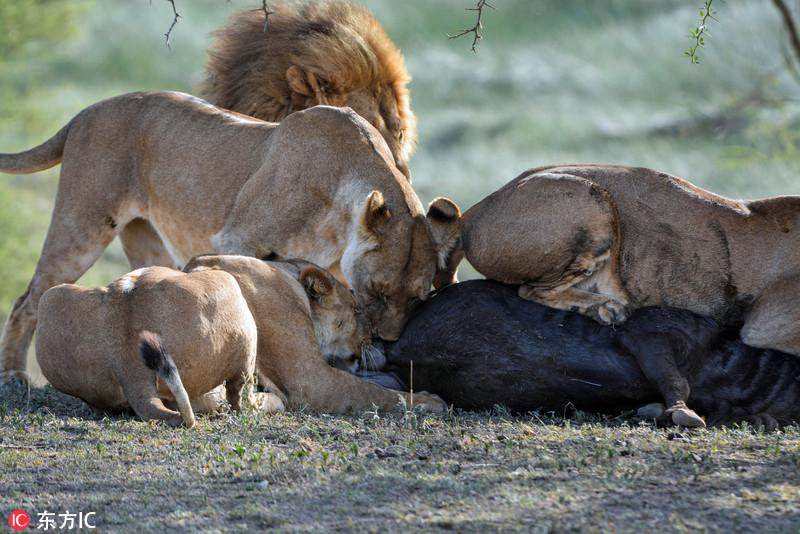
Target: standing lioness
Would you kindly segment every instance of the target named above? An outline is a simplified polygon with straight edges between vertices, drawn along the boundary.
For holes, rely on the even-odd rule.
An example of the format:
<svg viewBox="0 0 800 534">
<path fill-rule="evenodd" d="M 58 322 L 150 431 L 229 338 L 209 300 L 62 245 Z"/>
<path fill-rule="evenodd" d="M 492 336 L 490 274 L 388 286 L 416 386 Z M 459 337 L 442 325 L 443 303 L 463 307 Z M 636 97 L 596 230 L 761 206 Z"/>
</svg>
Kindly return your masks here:
<svg viewBox="0 0 800 534">
<path fill-rule="evenodd" d="M 448 240 L 433 234 L 449 230 L 441 220 L 432 228 L 414 191 L 396 167 L 385 141 L 373 127 L 349 109 L 320 106 L 292 114 L 279 124 L 267 123 L 227 111 L 180 92 L 131 93 L 101 102 L 82 111 L 48 142 L 20 154 L 0 154 L 0 172 L 31 173 L 62 163 L 56 204 L 41 257 L 27 291 L 15 302 L 6 326 L 0 354 L 3 370 L 25 370 L 25 352 L 34 330 L 38 299 L 50 286 L 78 279 L 94 262 L 114 237 L 120 234 L 127 257 L 134 268 L 153 264 L 182 266 L 194 255 L 213 252 L 302 258 L 341 272 L 356 292 L 378 336 L 395 340 L 403 328 L 411 303 L 426 298 L 440 257 L 445 257 Z M 434 202 L 447 208 L 453 203 L 441 198 Z M 126 234 L 125 226 L 133 221 L 136 230 Z"/>
<path fill-rule="evenodd" d="M 777 349 L 800 356 L 800 246 L 800 197 L 778 197 L 752 201 L 735 201 L 712 194 L 681 179 L 648 169 L 613 166 L 584 165 L 540 168 L 527 171 L 468 210 L 463 217 L 463 247 L 467 258 L 484 276 L 520 286 L 518 295 L 556 308 L 579 311 L 606 323 L 625 320 L 627 306 L 663 305 L 690 310 L 728 324 L 743 324 L 742 340 L 752 347 Z"/>
</svg>

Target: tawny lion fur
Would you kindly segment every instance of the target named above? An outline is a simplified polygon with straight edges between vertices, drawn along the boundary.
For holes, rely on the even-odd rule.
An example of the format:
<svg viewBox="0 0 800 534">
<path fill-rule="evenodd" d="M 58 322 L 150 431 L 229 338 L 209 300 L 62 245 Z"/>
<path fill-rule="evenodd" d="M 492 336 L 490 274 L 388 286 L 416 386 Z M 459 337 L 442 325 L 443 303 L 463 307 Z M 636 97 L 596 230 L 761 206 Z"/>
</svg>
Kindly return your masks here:
<svg viewBox="0 0 800 534">
<path fill-rule="evenodd" d="M 26 351 L 35 328 L 38 299 L 50 286 L 77 281 L 118 234 L 131 266 L 181 266 L 198 254 L 223 253 L 263 257 L 301 258 L 332 270 L 353 288 L 376 335 L 387 340 L 398 338 L 414 302 L 426 299 L 438 267 L 455 244 L 446 237 L 458 219 L 430 224 L 415 192 L 394 164 L 388 148 L 377 130 L 349 108 L 318 106 L 294 113 L 277 125 L 221 109 L 183 93 L 160 92 L 123 95 L 100 102 L 82 111 L 48 142 L 19 154 L 0 154 L 0 172 L 27 173 L 63 163 L 53 215 L 39 262 L 27 291 L 15 303 L 8 318 L 0 350 L 3 371 L 25 371 Z M 439 214 L 457 214 L 456 206 L 442 197 L 430 205 Z"/>
<path fill-rule="evenodd" d="M 279 121 L 292 112 L 319 104 L 351 107 L 378 129 L 387 142 L 399 168 L 408 177 L 408 162 L 414 150 L 417 137 L 415 118 L 411 110 L 408 86 L 410 78 L 402 55 L 370 10 L 345 1 L 333 0 L 301 4 L 282 2 L 272 3 L 266 33 L 264 12 L 260 9 L 237 12 L 217 33 L 208 53 L 205 79 L 201 87 L 201 94 L 215 105 L 268 121 Z"/>
<path fill-rule="evenodd" d="M 271 411 L 281 411 L 287 407 L 307 407 L 316 411 L 340 413 L 377 406 L 388 410 L 398 405 L 401 397 L 412 402 L 408 394 L 387 390 L 329 366 L 326 362 L 345 361 L 358 354 L 369 335 L 369 328 L 352 294 L 327 271 L 307 262 L 264 262 L 255 258 L 211 255 L 194 258 L 183 272 L 161 267 L 143 268 L 125 275 L 105 287 L 90 289 L 64 283 L 45 292 L 39 310 L 39 329 L 36 340 L 36 356 L 46 378 L 57 389 L 80 398 L 97 410 L 106 411 L 130 407 L 143 419 L 161 419 L 173 425 L 193 426 L 194 416 L 189 400 L 201 411 L 213 411 L 221 393 L 219 386 L 224 383 L 225 395 L 234 411 L 243 403 Z M 165 353 L 169 363 L 154 371 L 143 360 L 146 341 L 152 351 Z M 440 412 L 446 406 L 437 396 L 419 393 L 414 397 L 417 405 Z M 254 394 L 247 387 L 256 369 L 270 392 Z M 177 401 L 181 413 L 170 410 L 163 402 Z"/>
<path fill-rule="evenodd" d="M 194 425 L 194 416 L 189 400 L 206 394 L 223 383 L 232 409 L 239 410 L 243 395 L 252 404 L 247 384 L 252 382 L 255 370 L 257 343 L 256 324 L 235 278 L 224 271 L 210 271 L 187 274 L 164 267 L 153 267 L 132 272 L 104 287 L 86 288 L 70 284 L 53 287 L 43 295 L 39 309 L 39 327 L 36 339 L 36 356 L 44 376 L 55 389 L 82 399 L 94 409 L 103 412 L 132 408 L 143 420 L 156 419 L 177 426 L 183 421 L 188 428 Z M 143 357 L 148 348 L 153 353 L 160 353 L 161 361 L 151 368 Z M 181 413 L 167 409 L 164 400 L 177 401 Z"/>
<path fill-rule="evenodd" d="M 741 326 L 741 338 L 749 346 L 779 350 L 800 356 L 800 250 L 797 243 L 800 230 L 800 196 L 784 196 L 747 201 L 726 199 L 672 175 L 644 168 L 603 165 L 573 165 L 537 168 L 527 171 L 469 209 L 462 218 L 462 252 L 450 255 L 455 263 L 463 256 L 483 275 L 503 282 L 520 285 L 519 296 L 553 307 L 578 311 L 604 323 L 625 321 L 629 307 L 664 305 L 689 310 L 732 326 Z"/>
</svg>

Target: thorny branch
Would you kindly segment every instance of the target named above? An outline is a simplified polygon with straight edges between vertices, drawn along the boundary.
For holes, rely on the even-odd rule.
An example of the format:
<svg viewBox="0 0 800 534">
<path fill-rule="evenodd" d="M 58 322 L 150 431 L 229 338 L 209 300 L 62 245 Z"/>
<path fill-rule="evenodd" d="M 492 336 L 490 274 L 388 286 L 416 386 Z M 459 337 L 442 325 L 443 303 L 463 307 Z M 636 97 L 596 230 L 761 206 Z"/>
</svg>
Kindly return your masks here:
<svg viewBox="0 0 800 534">
<path fill-rule="evenodd" d="M 783 20 L 784 26 L 788 32 L 791 45 L 797 59 L 800 60 L 800 35 L 798 35 L 798 31 L 790 10 L 784 0 L 773 0 L 773 3 L 779 12 Z"/>
<path fill-rule="evenodd" d="M 448 39 L 454 39 L 470 33 L 474 35 L 472 46 L 473 53 L 476 53 L 476 48 L 482 37 L 481 32 L 483 27 L 482 24 L 483 9 L 487 7 L 491 9 L 496 9 L 492 5 L 488 3 L 488 0 L 478 0 L 474 8 L 466 8 L 467 11 L 473 11 L 477 12 L 476 24 L 472 28 L 465 29 L 454 35 L 448 35 Z"/>
<path fill-rule="evenodd" d="M 269 20 L 269 16 L 275 13 L 275 12 L 270 10 L 267 4 L 267 0 L 262 0 L 262 11 L 264 12 L 265 16 L 265 20 L 264 25 L 263 32 L 266 33 L 268 29 Z"/>
<path fill-rule="evenodd" d="M 165 43 L 167 48 L 171 48 L 170 45 L 170 39 L 171 33 L 176 24 L 177 24 L 178 20 L 181 16 L 177 11 L 175 3 L 175 0 L 166 0 L 171 4 L 174 16 L 171 24 L 168 30 L 165 34 L 165 39 L 166 39 Z"/>
</svg>

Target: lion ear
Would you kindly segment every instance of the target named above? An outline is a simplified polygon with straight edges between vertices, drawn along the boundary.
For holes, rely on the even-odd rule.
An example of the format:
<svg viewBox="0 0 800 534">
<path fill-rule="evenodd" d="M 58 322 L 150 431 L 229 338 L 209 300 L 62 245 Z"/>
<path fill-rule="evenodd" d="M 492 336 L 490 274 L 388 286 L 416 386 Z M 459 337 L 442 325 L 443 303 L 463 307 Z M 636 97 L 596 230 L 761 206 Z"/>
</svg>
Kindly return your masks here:
<svg viewBox="0 0 800 534">
<path fill-rule="evenodd" d="M 440 257 L 449 255 L 455 245 L 455 243 L 460 237 L 460 226 L 462 215 L 458 206 L 451 200 L 445 197 L 436 197 L 429 205 L 426 217 L 429 222 L 435 244 L 439 253 Z"/>
<path fill-rule="evenodd" d="M 451 200 L 445 197 L 438 197 L 429 204 L 426 217 L 429 222 L 434 243 L 437 253 L 437 272 L 434 285 L 437 289 L 444 286 L 457 281 L 456 274 L 458 266 L 464 255 L 461 245 L 461 225 L 462 215 L 458 206 Z"/>
<path fill-rule="evenodd" d="M 327 104 L 330 96 L 334 91 L 333 81 L 324 78 L 318 74 L 311 72 L 306 72 L 300 67 L 293 65 L 287 69 L 286 74 L 287 81 L 292 92 L 305 97 L 312 97 L 316 98 L 318 104 Z"/>
<path fill-rule="evenodd" d="M 380 191 L 374 190 L 367 197 L 362 217 L 362 226 L 367 230 L 371 232 L 378 232 L 381 226 L 387 222 L 391 217 L 391 213 L 387 206 L 383 195 Z"/>
<path fill-rule="evenodd" d="M 328 295 L 333 291 L 333 287 L 325 272 L 319 268 L 314 266 L 306 266 L 301 272 L 299 276 L 299 281 L 304 288 L 308 296 L 312 300 L 318 300 L 322 297 Z"/>
<path fill-rule="evenodd" d="M 304 96 L 308 96 L 312 95 L 312 91 L 307 82 L 306 75 L 304 71 L 300 67 L 293 65 L 288 68 L 286 72 L 286 78 L 290 88 L 294 92 Z"/>
</svg>

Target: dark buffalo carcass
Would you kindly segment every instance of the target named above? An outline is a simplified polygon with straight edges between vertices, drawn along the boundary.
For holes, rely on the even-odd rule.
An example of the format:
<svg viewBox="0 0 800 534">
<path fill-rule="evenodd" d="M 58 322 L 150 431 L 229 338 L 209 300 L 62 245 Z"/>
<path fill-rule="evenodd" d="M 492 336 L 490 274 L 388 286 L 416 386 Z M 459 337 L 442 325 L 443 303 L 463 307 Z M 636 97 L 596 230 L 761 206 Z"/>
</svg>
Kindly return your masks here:
<svg viewBox="0 0 800 534">
<path fill-rule="evenodd" d="M 488 409 L 500 404 L 516 412 L 540 410 L 561 412 L 568 405 L 590 412 L 614 413 L 665 400 L 668 406 L 685 401 L 712 426 L 745 421 L 768 428 L 800 420 L 800 359 L 783 353 L 749 347 L 740 341 L 736 332 L 722 329 L 715 321 L 681 310 L 654 307 L 637 310 L 625 324 L 614 327 L 602 326 L 585 316 L 549 308 L 519 298 L 514 287 L 487 280 L 476 280 L 449 286 L 417 308 L 399 341 L 385 345 L 386 371 L 394 373 L 406 384 L 410 384 L 412 360 L 414 390 L 436 392 L 448 402 L 465 409 Z"/>
</svg>

